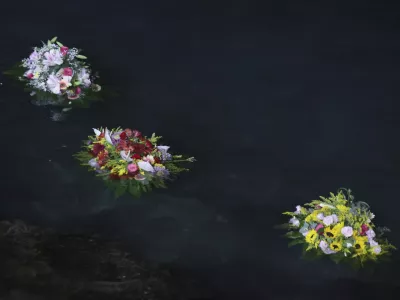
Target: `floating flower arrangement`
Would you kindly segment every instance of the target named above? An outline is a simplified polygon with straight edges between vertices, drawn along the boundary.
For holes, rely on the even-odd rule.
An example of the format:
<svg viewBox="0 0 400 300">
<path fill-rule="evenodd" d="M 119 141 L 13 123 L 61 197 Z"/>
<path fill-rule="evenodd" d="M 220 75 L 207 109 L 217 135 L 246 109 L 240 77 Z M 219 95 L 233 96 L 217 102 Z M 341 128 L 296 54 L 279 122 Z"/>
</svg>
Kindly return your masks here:
<svg viewBox="0 0 400 300">
<path fill-rule="evenodd" d="M 88 107 L 91 101 L 101 100 L 99 93 L 101 90 L 101 86 L 94 83 L 99 76 L 93 74 L 89 65 L 84 61 L 88 58 L 80 54 L 82 51 L 76 48 L 71 48 L 58 42 L 56 37 L 39 47 L 35 47 L 29 57 L 24 59 L 13 68 L 5 73 L 17 79 L 24 84 L 24 89 L 36 98 L 32 103 L 39 106 L 46 105 L 63 106 L 65 112 L 76 106 L 83 107 Z"/>
<path fill-rule="evenodd" d="M 303 244 L 304 254 L 310 254 L 314 256 L 328 256 L 336 262 L 346 261 L 360 265 L 367 261 L 376 261 L 390 254 L 391 250 L 396 249 L 382 236 L 390 229 L 376 227 L 372 221 L 375 216 L 369 209 L 369 206 L 363 202 L 354 202 L 354 197 L 351 193 L 352 190 L 340 189 L 337 194 L 330 193 L 330 198 L 320 197 L 320 200 L 315 200 L 302 206 L 297 206 L 295 212 L 286 212 L 283 214 L 291 217 L 289 221 L 284 227 L 288 229 L 286 237 L 293 240 L 289 244 L 290 246 L 298 244 Z"/>
<path fill-rule="evenodd" d="M 173 155 L 169 153 L 169 146 L 161 145 L 156 145 L 160 138 L 154 134 L 149 138 L 142 135 L 142 133 L 136 130 L 116 128 L 111 130 L 100 128 L 94 129 L 94 135 L 90 136 L 88 140 L 84 141 L 83 150 L 75 155 L 82 165 L 88 166 L 90 170 L 96 172 L 98 176 L 102 178 L 110 188 L 114 189 L 117 197 L 127 192 L 138 198 L 144 192 L 148 192 L 155 188 L 165 188 L 167 180 L 173 179 L 173 176 L 189 169 L 178 166 L 178 163 L 191 162 L 195 161 L 194 157 L 185 158 L 181 155 Z"/>
</svg>

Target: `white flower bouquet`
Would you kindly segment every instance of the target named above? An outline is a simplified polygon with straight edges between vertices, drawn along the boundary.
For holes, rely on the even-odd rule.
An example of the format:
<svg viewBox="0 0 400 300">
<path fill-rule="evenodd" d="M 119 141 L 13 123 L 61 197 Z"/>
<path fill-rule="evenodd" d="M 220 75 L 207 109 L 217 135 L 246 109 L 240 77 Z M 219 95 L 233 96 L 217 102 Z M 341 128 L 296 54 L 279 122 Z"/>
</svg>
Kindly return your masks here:
<svg viewBox="0 0 400 300">
<path fill-rule="evenodd" d="M 75 48 L 70 48 L 58 42 L 56 37 L 41 45 L 43 47 L 35 47 L 29 57 L 24 59 L 12 69 L 4 73 L 14 77 L 24 84 L 25 90 L 31 93 L 31 96 L 35 96 L 36 100 L 32 102 L 36 105 L 47 105 L 64 106 L 66 111 L 75 106 L 88 107 L 90 101 L 102 100 L 98 93 L 101 89 L 100 85 L 94 83 L 98 76 L 92 74 L 90 67 L 85 61 L 87 58 L 79 53 L 81 51 Z"/>
</svg>

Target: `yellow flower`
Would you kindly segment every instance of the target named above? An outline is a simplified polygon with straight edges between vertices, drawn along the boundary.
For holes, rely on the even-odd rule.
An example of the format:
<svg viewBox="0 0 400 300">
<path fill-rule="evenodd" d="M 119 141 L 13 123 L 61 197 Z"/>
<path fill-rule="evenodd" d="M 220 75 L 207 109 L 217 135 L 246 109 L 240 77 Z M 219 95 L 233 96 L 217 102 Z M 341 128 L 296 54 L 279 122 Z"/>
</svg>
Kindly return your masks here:
<svg viewBox="0 0 400 300">
<path fill-rule="evenodd" d="M 334 231 L 335 236 L 339 235 L 341 232 L 341 230 L 344 226 L 344 222 L 341 222 L 337 224 L 333 227 L 332 231 Z"/>
<path fill-rule="evenodd" d="M 317 233 L 313 228 L 312 230 L 310 230 L 307 234 L 305 238 L 307 243 L 312 244 L 314 244 L 316 239 L 317 239 L 318 234 Z"/>
<path fill-rule="evenodd" d="M 367 240 L 367 238 L 365 237 L 357 236 L 356 238 L 355 236 L 355 241 L 354 246 L 355 250 L 357 253 L 361 253 L 364 252 L 365 248 L 365 243 Z"/>
<path fill-rule="evenodd" d="M 310 222 L 319 220 L 317 218 L 317 215 L 321 212 L 317 210 L 316 210 L 314 211 L 305 218 L 305 221 L 309 223 Z"/>
<path fill-rule="evenodd" d="M 336 207 L 340 212 L 344 214 L 348 212 L 350 209 L 350 208 L 344 205 L 337 205 Z"/>
<path fill-rule="evenodd" d="M 336 237 L 337 236 L 336 231 L 335 231 L 329 227 L 326 227 L 324 230 L 324 234 L 327 238 L 331 238 L 331 239 Z"/>
<path fill-rule="evenodd" d="M 342 250 L 342 246 L 341 242 L 332 242 L 330 245 L 330 249 L 337 252 L 341 250 Z"/>
<path fill-rule="evenodd" d="M 127 169 L 125 167 L 124 169 L 120 169 L 118 173 L 119 176 L 121 176 L 128 173 Z"/>
</svg>

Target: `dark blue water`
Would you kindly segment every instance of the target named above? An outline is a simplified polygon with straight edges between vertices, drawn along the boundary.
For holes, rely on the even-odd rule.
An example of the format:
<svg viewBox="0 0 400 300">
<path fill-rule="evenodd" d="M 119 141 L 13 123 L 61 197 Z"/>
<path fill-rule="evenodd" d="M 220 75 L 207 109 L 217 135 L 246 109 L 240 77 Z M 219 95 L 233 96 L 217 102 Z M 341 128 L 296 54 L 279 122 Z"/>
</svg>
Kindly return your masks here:
<svg viewBox="0 0 400 300">
<path fill-rule="evenodd" d="M 281 212 L 342 187 L 352 188 L 357 200 L 368 202 L 377 216 L 376 222 L 392 229 L 391 241 L 400 246 L 399 196 L 400 172 L 399 112 L 400 52 L 400 11 L 396 7 L 371 1 L 332 2 L 314 5 L 291 1 L 146 1 L 114 1 L 102 4 L 94 1 L 72 1 L 47 3 L 4 4 L 1 10 L 1 69 L 6 68 L 27 55 L 38 42 L 57 35 L 62 43 L 83 48 L 93 65 L 112 89 L 120 89 L 120 95 L 86 109 L 73 111 L 65 122 L 51 122 L 49 109 L 30 105 L 28 94 L 14 88 L 6 78 L 1 79 L 0 95 L 1 153 L 2 162 L 0 215 L 2 219 L 20 218 L 44 226 L 52 226 L 68 232 L 94 232 L 124 240 L 133 252 L 157 262 L 173 262 L 203 278 L 221 299 L 355 299 L 363 297 L 397 299 L 399 264 L 397 253 L 391 264 L 380 265 L 374 272 L 356 272 L 328 261 L 306 262 L 300 259 L 300 249 L 288 249 L 284 240 L 273 226 L 282 222 Z M 183 175 L 165 191 L 158 191 L 135 201 L 128 196 L 114 201 L 108 190 L 72 158 L 93 127 L 134 127 L 149 135 L 154 132 L 165 137 L 164 142 L 172 146 L 171 150 L 195 156 L 198 160 L 191 172 Z"/>
</svg>

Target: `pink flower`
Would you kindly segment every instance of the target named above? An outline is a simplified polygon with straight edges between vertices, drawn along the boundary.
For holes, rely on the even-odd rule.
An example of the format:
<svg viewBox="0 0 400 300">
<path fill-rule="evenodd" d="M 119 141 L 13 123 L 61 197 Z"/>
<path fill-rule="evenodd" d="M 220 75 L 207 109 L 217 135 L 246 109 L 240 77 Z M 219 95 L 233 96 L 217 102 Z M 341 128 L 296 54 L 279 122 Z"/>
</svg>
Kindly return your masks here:
<svg viewBox="0 0 400 300">
<path fill-rule="evenodd" d="M 60 49 L 61 54 L 64 56 L 66 55 L 69 49 L 68 47 L 64 46 L 63 45 Z"/>
<path fill-rule="evenodd" d="M 323 230 L 322 230 L 319 232 L 318 232 L 319 230 L 324 228 L 324 225 L 320 223 L 320 224 L 317 225 L 315 229 L 315 232 L 316 230 L 320 235 L 323 234 Z"/>
<path fill-rule="evenodd" d="M 80 87 L 76 87 L 75 92 L 75 94 L 79 95 L 80 93 L 81 95 L 81 88 Z"/>
<path fill-rule="evenodd" d="M 360 234 L 361 236 L 365 236 L 367 231 L 368 231 L 369 228 L 368 227 L 366 224 L 362 224 L 361 228 L 361 232 Z"/>
<path fill-rule="evenodd" d="M 134 173 L 138 171 L 138 166 L 135 164 L 129 164 L 127 167 L 128 172 L 130 173 Z"/>
<path fill-rule="evenodd" d="M 29 79 L 31 79 L 35 76 L 31 73 L 27 73 L 29 74 L 26 74 L 26 77 Z"/>
<path fill-rule="evenodd" d="M 63 75 L 66 76 L 72 76 L 73 74 L 73 70 L 70 68 L 64 68 L 63 71 Z"/>
</svg>

